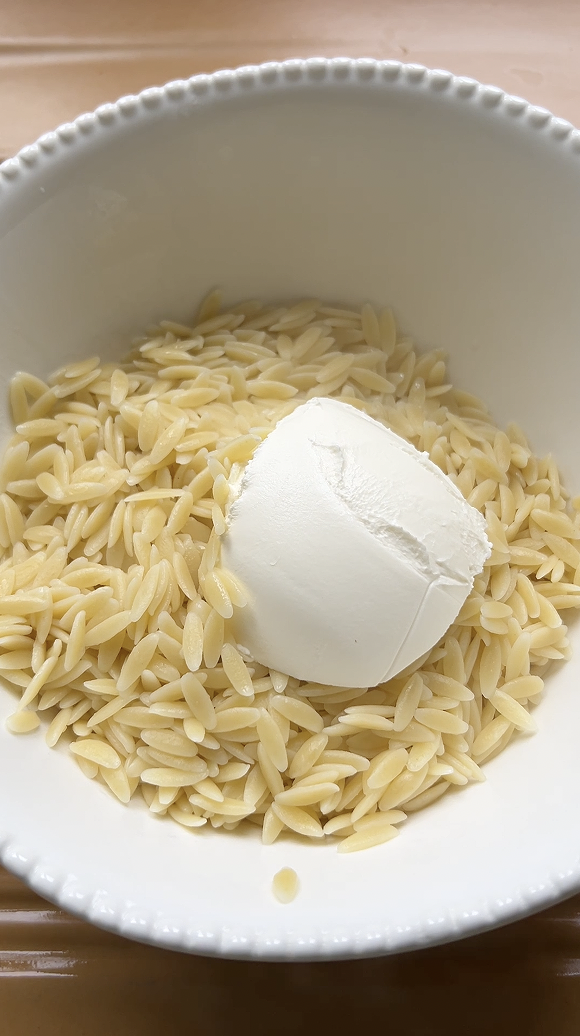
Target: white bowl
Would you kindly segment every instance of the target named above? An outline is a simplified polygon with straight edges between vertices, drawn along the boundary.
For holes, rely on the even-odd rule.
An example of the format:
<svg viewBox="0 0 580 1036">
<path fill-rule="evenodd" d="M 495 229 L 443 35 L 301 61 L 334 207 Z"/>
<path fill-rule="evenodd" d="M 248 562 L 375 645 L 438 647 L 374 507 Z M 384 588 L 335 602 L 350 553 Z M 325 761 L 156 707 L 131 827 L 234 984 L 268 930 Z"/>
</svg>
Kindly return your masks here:
<svg viewBox="0 0 580 1036">
<path fill-rule="evenodd" d="M 536 449 L 554 451 L 572 489 L 580 486 L 578 385 L 580 314 L 580 136 L 571 126 L 496 89 L 417 66 L 338 59 L 287 62 L 193 78 L 118 101 L 55 131 L 2 166 L 0 198 L 0 322 L 3 382 L 21 367 L 42 374 L 73 357 L 112 352 L 155 318 L 186 319 L 206 289 L 223 284 L 228 296 L 286 297 L 317 294 L 332 300 L 393 302 L 400 324 L 424 345 L 450 349 L 454 382 L 486 399 L 498 420 L 517 419 L 529 432 Z M 86 780 L 63 752 L 47 750 L 41 737 L 11 737 L 0 722 L 0 841 L 2 862 L 47 897 L 103 926 L 135 938 L 193 952 L 269 958 L 310 958 L 382 953 L 447 940 L 524 915 L 580 887 L 580 751 L 580 631 L 575 629 L 576 658 L 550 676 L 536 737 L 521 739 L 486 767 L 487 783 L 460 790 L 408 821 L 398 841 L 364 853 L 340 857 L 334 847 L 283 841 L 264 849 L 257 838 L 206 831 L 191 834 L 138 808 L 122 808 L 104 789 Z M 271 877 L 285 864 L 297 870 L 302 888 L 294 903 L 282 907 L 271 895 Z M 11 695 L 1 692 L 0 721 L 14 708 Z"/>
</svg>

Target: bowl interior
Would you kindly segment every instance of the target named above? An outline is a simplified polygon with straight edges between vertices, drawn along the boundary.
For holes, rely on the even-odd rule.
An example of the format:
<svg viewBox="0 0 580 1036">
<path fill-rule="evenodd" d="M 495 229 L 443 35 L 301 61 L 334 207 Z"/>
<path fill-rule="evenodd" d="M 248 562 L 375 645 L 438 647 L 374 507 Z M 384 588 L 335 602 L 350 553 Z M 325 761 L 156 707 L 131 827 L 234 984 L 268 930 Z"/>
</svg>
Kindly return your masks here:
<svg viewBox="0 0 580 1036">
<path fill-rule="evenodd" d="M 206 94 L 165 95 L 150 112 L 141 107 L 77 135 L 3 187 L 0 205 L 0 377 L 4 383 L 22 367 L 42 375 L 64 362 L 92 354 L 117 355 L 131 336 L 156 319 L 188 320 L 205 290 L 221 284 L 228 300 L 247 296 L 274 299 L 318 295 L 337 302 L 393 304 L 400 325 L 423 346 L 449 349 L 453 382 L 485 399 L 498 421 L 519 420 L 537 451 L 554 453 L 572 490 L 580 486 L 577 395 L 580 316 L 580 176 L 573 149 L 517 112 L 486 107 L 477 93 L 470 99 L 401 76 L 395 81 L 312 81 L 307 77 L 268 87 L 210 86 Z M 0 726 L 0 797 L 5 859 L 48 895 L 128 934 L 210 952 L 315 955 L 398 948 L 492 923 L 567 889 L 578 877 L 579 850 L 573 810 L 580 788 L 578 659 L 550 675 L 549 692 L 537 712 L 541 733 L 519 741 L 486 768 L 488 783 L 463 790 L 410 820 L 398 841 L 355 857 L 337 857 L 335 849 L 284 841 L 264 850 L 256 837 L 204 832 L 193 835 L 114 802 L 104 790 L 85 780 L 62 751 L 49 752 L 38 737 L 14 739 Z M 270 896 L 271 877 L 283 864 L 296 867 L 302 892 L 291 906 L 281 907 Z M 0 718 L 11 712 L 10 694 L 0 694 Z M 2 431 L 10 424 L 2 403 Z"/>
</svg>

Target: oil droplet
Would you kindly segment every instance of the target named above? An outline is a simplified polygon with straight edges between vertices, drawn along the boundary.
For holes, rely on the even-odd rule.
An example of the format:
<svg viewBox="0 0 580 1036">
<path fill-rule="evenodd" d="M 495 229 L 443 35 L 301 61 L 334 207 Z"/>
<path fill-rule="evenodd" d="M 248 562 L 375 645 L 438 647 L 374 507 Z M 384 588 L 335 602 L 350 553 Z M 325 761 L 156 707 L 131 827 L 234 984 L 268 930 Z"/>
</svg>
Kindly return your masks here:
<svg viewBox="0 0 580 1036">
<path fill-rule="evenodd" d="M 273 879 L 272 886 L 272 890 L 275 897 L 280 903 L 287 904 L 293 901 L 297 894 L 299 887 L 298 877 L 295 871 L 291 868 L 286 867 L 277 872 Z"/>
</svg>

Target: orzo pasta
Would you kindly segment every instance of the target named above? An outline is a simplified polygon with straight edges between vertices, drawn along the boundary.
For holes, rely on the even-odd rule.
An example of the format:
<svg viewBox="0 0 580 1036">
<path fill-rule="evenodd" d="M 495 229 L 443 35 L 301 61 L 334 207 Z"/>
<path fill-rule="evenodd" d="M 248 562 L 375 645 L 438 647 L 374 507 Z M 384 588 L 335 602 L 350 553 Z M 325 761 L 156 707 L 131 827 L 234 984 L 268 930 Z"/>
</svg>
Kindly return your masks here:
<svg viewBox="0 0 580 1036">
<path fill-rule="evenodd" d="M 57 371 L 47 382 L 23 373 L 12 380 L 11 400 L 16 432 L 4 454 L 0 474 L 0 674 L 21 698 L 7 727 L 16 734 L 34 731 L 44 713 L 48 745 L 69 739 L 71 755 L 86 776 L 103 781 L 124 804 L 140 794 L 150 809 L 192 829 L 209 824 L 231 831 L 244 821 L 258 825 L 267 844 L 286 830 L 317 839 L 335 835 L 346 853 L 393 839 L 407 814 L 425 807 L 456 786 L 484 779 L 479 765 L 504 748 L 516 733 L 535 729 L 531 709 L 543 692 L 543 675 L 551 660 L 570 657 L 567 629 L 559 613 L 580 607 L 580 501 L 569 502 L 552 457 L 535 457 L 519 427 L 497 428 L 481 401 L 450 386 L 441 350 L 418 355 L 411 340 L 397 333 L 391 310 L 335 308 L 310 299 L 288 307 L 249 302 L 222 311 L 216 291 L 204 301 L 192 328 L 166 321 L 136 342 L 127 360 L 117 365 L 90 358 Z M 331 395 L 364 410 L 430 456 L 486 518 L 492 553 L 455 623 L 429 655 L 386 684 L 364 690 L 312 685 L 264 668 L 242 656 L 231 632 L 232 615 L 246 604 L 244 589 L 220 564 L 220 539 L 227 526 L 229 481 L 281 418 L 310 397 Z"/>
</svg>

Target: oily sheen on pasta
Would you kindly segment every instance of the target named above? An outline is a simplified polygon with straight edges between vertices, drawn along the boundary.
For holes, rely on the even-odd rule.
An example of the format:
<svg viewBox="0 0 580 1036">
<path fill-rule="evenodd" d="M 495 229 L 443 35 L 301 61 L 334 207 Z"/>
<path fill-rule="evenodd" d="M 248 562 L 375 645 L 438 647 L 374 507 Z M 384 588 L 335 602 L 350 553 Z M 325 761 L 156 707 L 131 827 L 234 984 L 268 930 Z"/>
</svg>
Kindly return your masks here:
<svg viewBox="0 0 580 1036">
<path fill-rule="evenodd" d="M 166 321 L 135 343 L 126 361 L 100 364 L 97 357 L 64 367 L 45 382 L 30 374 L 17 374 L 9 390 L 16 429 L 0 468 L 0 675 L 20 698 L 7 726 L 15 733 L 33 732 L 46 717 L 46 743 L 68 742 L 71 755 L 87 777 L 105 782 L 123 804 L 140 795 L 151 810 L 193 829 L 207 824 L 230 831 L 246 820 L 261 827 L 264 842 L 271 843 L 286 829 L 314 839 L 337 835 L 343 853 L 366 848 L 393 839 L 408 813 L 424 808 L 455 786 L 484 779 L 480 766 L 519 733 L 535 730 L 532 708 L 543 692 L 543 674 L 552 659 L 567 659 L 570 649 L 561 613 L 580 606 L 580 501 L 569 502 L 553 458 L 536 458 L 519 427 L 497 428 L 482 402 L 448 383 L 443 352 L 417 354 L 411 340 L 397 333 L 391 310 L 335 308 L 310 299 L 288 306 L 267 306 L 253 300 L 220 311 L 220 294 L 214 291 L 203 303 L 191 328 Z M 404 673 L 378 687 L 354 690 L 301 682 L 245 659 L 230 631 L 234 610 L 245 606 L 244 588 L 220 564 L 220 539 L 226 528 L 230 481 L 284 415 L 314 396 L 333 396 L 365 411 L 429 455 L 485 517 L 493 551 L 455 623 L 435 649 Z"/>
</svg>

